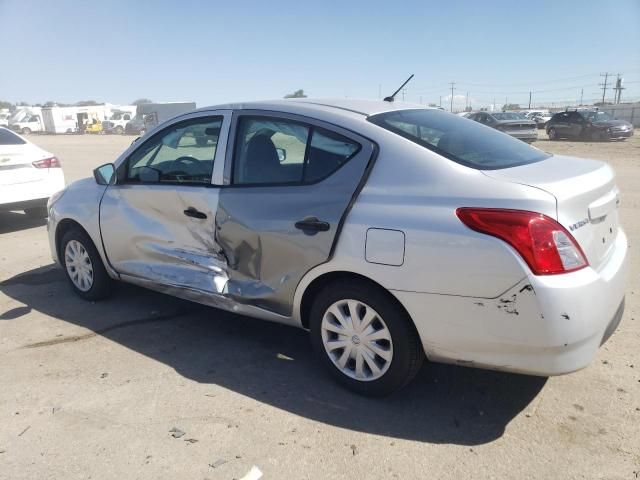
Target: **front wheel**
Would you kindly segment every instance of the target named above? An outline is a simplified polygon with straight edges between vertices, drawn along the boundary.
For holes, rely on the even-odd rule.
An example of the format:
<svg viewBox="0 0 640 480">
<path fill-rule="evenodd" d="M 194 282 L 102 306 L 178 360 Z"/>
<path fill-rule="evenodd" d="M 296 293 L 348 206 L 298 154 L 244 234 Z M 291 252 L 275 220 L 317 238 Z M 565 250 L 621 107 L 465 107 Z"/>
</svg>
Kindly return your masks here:
<svg viewBox="0 0 640 480">
<path fill-rule="evenodd" d="M 115 133 L 119 135 L 121 135 L 125 132 L 124 131 L 123 127 L 119 126 L 116 126 L 114 130 Z"/>
<path fill-rule="evenodd" d="M 76 294 L 87 300 L 99 300 L 105 298 L 111 293 L 113 281 L 107 273 L 101 258 L 90 237 L 82 229 L 74 228 L 64 234 L 60 246 L 60 260 L 67 278 Z"/>
<path fill-rule="evenodd" d="M 31 133 L 31 129 L 27 127 L 23 127 L 25 128 L 22 128 L 21 133 L 24 135 L 29 135 Z"/>
<path fill-rule="evenodd" d="M 330 285 L 319 293 L 312 306 L 310 319 L 311 339 L 314 349 L 324 364 L 338 381 L 355 393 L 372 396 L 384 396 L 396 391 L 411 381 L 420 369 L 424 359 L 424 353 L 419 337 L 409 316 L 386 291 L 378 287 L 360 283 L 342 281 Z"/>
<path fill-rule="evenodd" d="M 556 129 L 552 127 L 551 129 L 550 127 L 547 133 L 548 133 L 549 140 L 554 141 L 558 139 L 557 133 Z"/>
</svg>

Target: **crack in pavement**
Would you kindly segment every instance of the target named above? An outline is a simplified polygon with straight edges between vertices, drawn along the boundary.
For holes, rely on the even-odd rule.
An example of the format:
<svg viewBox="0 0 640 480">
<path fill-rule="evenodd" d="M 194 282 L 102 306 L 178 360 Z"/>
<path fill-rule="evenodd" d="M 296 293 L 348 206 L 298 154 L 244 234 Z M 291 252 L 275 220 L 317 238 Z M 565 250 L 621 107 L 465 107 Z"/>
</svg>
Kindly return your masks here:
<svg viewBox="0 0 640 480">
<path fill-rule="evenodd" d="M 25 345 L 20 348 L 35 348 L 51 346 L 67 343 L 72 343 L 88 339 L 99 335 L 103 335 L 112 331 L 116 330 L 145 324 L 171 320 L 184 316 L 197 310 L 195 309 L 186 309 L 188 310 L 178 311 L 171 314 L 142 318 L 124 322 L 101 329 L 82 335 L 77 335 L 57 338 Z"/>
</svg>

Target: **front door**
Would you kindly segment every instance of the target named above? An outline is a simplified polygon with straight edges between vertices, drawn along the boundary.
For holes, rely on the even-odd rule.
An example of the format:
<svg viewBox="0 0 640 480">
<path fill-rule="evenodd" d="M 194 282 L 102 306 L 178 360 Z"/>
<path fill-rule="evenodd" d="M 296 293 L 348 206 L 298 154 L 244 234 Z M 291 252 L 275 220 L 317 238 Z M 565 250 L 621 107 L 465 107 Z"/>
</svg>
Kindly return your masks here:
<svg viewBox="0 0 640 480">
<path fill-rule="evenodd" d="M 118 166 L 118 183 L 107 188 L 100 207 L 100 226 L 107 258 L 116 271 L 131 281 L 138 280 L 180 289 L 217 294 L 221 293 L 225 283 L 224 262 L 219 259 L 219 250 L 215 242 L 214 222 L 219 190 L 212 182 L 215 166 L 219 163 L 219 175 L 221 179 L 230 113 L 198 114 L 168 126 L 152 136 L 134 150 L 124 162 Z"/>
<path fill-rule="evenodd" d="M 337 127 L 286 114 L 244 111 L 234 115 L 231 130 L 233 148 L 229 148 L 225 168 L 225 186 L 220 192 L 216 220 L 216 239 L 228 263 L 228 280 L 226 293 L 236 301 L 253 305 L 287 316 L 291 315 L 294 292 L 303 275 L 315 266 L 328 260 L 342 223 L 364 179 L 366 171 L 373 159 L 374 145 L 371 141 Z"/>
</svg>

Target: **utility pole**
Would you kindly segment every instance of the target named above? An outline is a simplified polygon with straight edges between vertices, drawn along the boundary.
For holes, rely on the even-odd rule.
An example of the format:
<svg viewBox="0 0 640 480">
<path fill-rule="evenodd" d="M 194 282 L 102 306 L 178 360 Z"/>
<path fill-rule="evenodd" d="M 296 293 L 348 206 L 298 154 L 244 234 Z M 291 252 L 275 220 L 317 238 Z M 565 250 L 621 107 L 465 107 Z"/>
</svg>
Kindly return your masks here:
<svg viewBox="0 0 640 480">
<path fill-rule="evenodd" d="M 604 77 L 604 83 L 600 83 L 599 85 L 602 85 L 603 94 L 602 97 L 602 102 L 604 105 L 607 86 L 607 82 L 609 74 L 608 72 L 603 73 L 605 74 L 600 74 L 601 77 Z"/>
<path fill-rule="evenodd" d="M 496 107 L 496 101 L 494 96 L 493 103 L 493 110 L 491 111 L 495 111 Z"/>
<path fill-rule="evenodd" d="M 583 96 L 584 90 L 582 87 L 581 91 L 580 100 L 580 104 L 578 105 L 582 106 L 583 104 Z"/>
<path fill-rule="evenodd" d="M 455 82 L 450 82 L 451 88 L 450 108 L 450 112 L 453 112 L 453 94 L 455 87 L 454 89 Z"/>
<path fill-rule="evenodd" d="M 532 92 L 533 91 L 530 91 L 529 94 L 529 103 L 528 108 L 531 109 Z"/>
<path fill-rule="evenodd" d="M 469 92 L 466 92 L 465 107 L 465 112 L 468 108 L 469 106 Z"/>
<path fill-rule="evenodd" d="M 620 103 L 622 90 L 625 88 L 622 85 L 623 80 L 620 75 L 621 74 L 617 74 L 617 77 L 614 89 L 616 93 L 614 97 L 614 103 L 618 104 Z"/>
<path fill-rule="evenodd" d="M 439 99 L 439 105 L 441 108 L 442 104 L 442 96 L 440 96 Z"/>
</svg>

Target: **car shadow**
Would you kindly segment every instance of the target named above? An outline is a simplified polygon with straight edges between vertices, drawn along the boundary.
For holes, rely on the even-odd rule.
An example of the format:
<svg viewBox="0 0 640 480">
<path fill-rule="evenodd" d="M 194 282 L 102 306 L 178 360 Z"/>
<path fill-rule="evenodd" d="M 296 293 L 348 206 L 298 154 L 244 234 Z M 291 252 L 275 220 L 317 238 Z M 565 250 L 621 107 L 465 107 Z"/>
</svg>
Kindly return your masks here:
<svg viewBox="0 0 640 480">
<path fill-rule="evenodd" d="M 385 436 L 434 443 L 449 443 L 472 446 L 489 442 L 502 436 L 507 424 L 532 401 L 545 385 L 546 378 L 501 373 L 447 365 L 427 364 L 409 386 L 387 398 L 371 399 L 352 394 L 335 383 L 314 357 L 305 331 L 228 313 L 121 283 L 113 297 L 99 303 L 85 302 L 73 294 L 60 269 L 47 265 L 0 282 L 0 291 L 26 306 L 0 314 L 3 318 L 17 321 L 32 310 L 81 326 L 148 357 L 170 366 L 180 375 L 200 383 L 220 386 L 294 414 L 338 427 Z M 87 336 L 43 338 L 23 348 L 55 348 L 64 343 L 80 341 Z"/>
<path fill-rule="evenodd" d="M 44 218 L 33 218 L 21 212 L 7 211 L 0 211 L 0 234 L 5 234 L 42 226 L 46 225 L 48 219 Z"/>
</svg>

